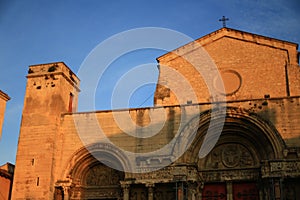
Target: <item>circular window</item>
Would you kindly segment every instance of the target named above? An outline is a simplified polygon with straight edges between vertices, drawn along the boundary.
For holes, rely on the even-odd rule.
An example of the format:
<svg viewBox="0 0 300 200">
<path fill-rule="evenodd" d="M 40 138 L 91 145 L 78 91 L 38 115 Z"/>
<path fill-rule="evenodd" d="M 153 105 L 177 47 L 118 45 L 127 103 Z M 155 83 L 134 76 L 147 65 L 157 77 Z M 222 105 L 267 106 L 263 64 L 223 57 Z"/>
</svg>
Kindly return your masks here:
<svg viewBox="0 0 300 200">
<path fill-rule="evenodd" d="M 235 93 L 240 89 L 242 81 L 242 79 L 239 73 L 233 70 L 225 70 L 220 72 L 221 77 L 218 77 L 215 78 L 213 84 L 214 84 L 214 88 L 220 93 L 224 95 L 231 95 Z M 222 86 L 222 82 L 223 80 L 223 84 Z M 224 90 L 222 89 L 224 86 Z M 223 79 L 221 80 L 220 78 L 221 78 Z M 224 92 L 225 90 L 225 94 Z"/>
</svg>

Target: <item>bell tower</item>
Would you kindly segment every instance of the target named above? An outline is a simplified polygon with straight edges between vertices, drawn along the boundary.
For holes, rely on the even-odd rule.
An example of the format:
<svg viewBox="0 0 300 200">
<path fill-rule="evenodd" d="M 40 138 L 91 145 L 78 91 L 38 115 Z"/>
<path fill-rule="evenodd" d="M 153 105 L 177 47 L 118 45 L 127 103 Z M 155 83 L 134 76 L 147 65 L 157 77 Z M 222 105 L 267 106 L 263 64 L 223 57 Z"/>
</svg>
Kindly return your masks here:
<svg viewBox="0 0 300 200">
<path fill-rule="evenodd" d="M 53 182 L 55 175 L 54 171 L 56 160 L 55 156 L 56 146 L 56 140 L 58 139 L 60 119 L 61 113 L 70 112 L 75 112 L 77 109 L 77 105 L 79 89 L 79 80 L 75 74 L 62 62 L 53 63 L 30 66 L 28 71 L 26 91 L 20 131 L 16 162 L 12 195 L 12 199 L 53 199 Z"/>
</svg>

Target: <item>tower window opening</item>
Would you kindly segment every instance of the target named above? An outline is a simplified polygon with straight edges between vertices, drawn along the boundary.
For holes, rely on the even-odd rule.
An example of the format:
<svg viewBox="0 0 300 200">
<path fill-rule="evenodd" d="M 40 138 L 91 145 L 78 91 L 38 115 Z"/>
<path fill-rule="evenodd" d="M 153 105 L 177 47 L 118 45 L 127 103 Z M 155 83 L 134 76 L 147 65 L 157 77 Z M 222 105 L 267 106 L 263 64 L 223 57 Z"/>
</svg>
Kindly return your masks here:
<svg viewBox="0 0 300 200">
<path fill-rule="evenodd" d="M 72 112 L 73 108 L 73 102 L 74 96 L 71 92 L 69 98 L 69 103 L 68 112 Z"/>
</svg>

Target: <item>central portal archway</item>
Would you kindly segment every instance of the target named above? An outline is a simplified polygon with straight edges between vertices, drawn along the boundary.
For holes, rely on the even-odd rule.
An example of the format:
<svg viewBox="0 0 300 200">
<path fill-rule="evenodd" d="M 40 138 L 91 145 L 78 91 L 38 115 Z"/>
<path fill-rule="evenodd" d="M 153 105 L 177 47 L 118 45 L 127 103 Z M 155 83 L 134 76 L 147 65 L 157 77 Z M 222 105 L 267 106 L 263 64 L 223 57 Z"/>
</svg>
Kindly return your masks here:
<svg viewBox="0 0 300 200">
<path fill-rule="evenodd" d="M 268 196 L 268 180 L 264 180 L 261 175 L 262 169 L 261 163 L 268 160 L 274 160 L 282 158 L 282 153 L 285 145 L 277 130 L 269 123 L 265 120 L 254 114 L 238 108 L 228 108 L 226 112 L 226 118 L 221 135 L 211 151 L 203 158 L 199 158 L 198 153 L 204 140 L 205 135 L 210 124 L 212 128 L 220 126 L 217 115 L 219 113 L 214 113 L 215 119 L 211 121 L 206 119 L 210 119 L 211 112 L 203 113 L 199 123 L 191 122 L 191 128 L 185 130 L 182 134 L 185 138 L 192 134 L 189 130 L 198 125 L 196 136 L 188 150 L 183 157 L 182 161 L 195 164 L 202 184 L 201 188 L 198 195 L 198 199 L 216 199 L 220 200 L 233 199 L 262 199 L 263 196 Z"/>
</svg>

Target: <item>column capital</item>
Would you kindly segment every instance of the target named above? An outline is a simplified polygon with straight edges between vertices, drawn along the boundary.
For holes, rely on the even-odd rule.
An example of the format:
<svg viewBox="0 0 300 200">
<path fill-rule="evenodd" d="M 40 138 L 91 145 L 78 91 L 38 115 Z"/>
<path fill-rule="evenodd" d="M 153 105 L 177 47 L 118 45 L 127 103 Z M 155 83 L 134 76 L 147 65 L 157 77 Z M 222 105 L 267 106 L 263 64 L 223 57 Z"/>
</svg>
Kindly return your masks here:
<svg viewBox="0 0 300 200">
<path fill-rule="evenodd" d="M 129 189 L 130 187 L 130 183 L 126 181 L 120 181 L 121 187 L 124 189 Z"/>
<path fill-rule="evenodd" d="M 56 188 L 57 187 L 61 186 L 62 187 L 71 187 L 73 184 L 71 179 L 63 179 L 65 180 L 60 180 L 55 183 Z"/>
<path fill-rule="evenodd" d="M 147 183 L 144 185 L 148 188 L 152 188 L 155 187 L 155 183 Z"/>
</svg>

